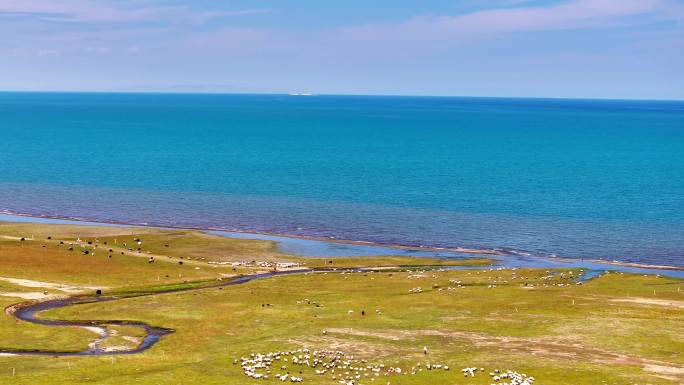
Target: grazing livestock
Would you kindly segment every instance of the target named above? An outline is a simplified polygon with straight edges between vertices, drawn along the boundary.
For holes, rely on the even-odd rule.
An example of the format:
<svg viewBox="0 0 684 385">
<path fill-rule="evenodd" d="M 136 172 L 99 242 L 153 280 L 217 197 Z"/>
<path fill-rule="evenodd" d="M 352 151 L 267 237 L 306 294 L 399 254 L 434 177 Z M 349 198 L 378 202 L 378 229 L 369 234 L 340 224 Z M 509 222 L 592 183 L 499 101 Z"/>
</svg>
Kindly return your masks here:
<svg viewBox="0 0 684 385">
<path fill-rule="evenodd" d="M 345 385 L 360 385 L 360 381 L 367 379 L 372 381 L 381 376 L 392 376 L 415 375 L 423 371 L 421 362 L 411 368 L 410 373 L 398 366 L 387 366 L 383 363 L 370 363 L 366 360 L 358 358 L 340 351 L 320 349 L 321 350 L 298 349 L 287 351 L 277 351 L 266 353 L 251 353 L 239 360 L 233 360 L 233 366 L 240 362 L 244 375 L 250 378 L 261 380 L 268 379 L 272 372 L 278 370 L 282 373 L 276 373 L 272 376 L 282 382 L 305 382 L 303 375 L 307 367 L 315 376 L 328 376 L 332 380 Z M 535 378 L 513 371 L 507 371 L 501 375 L 498 369 L 489 374 L 496 385 L 533 385 Z M 449 372 L 449 365 L 429 363 L 424 366 L 429 371 L 441 370 Z M 474 377 L 478 372 L 478 367 L 468 367 L 461 370 L 465 377 Z M 290 373 L 299 372 L 300 376 L 295 376 Z M 484 368 L 479 368 L 479 372 L 484 372 Z"/>
</svg>

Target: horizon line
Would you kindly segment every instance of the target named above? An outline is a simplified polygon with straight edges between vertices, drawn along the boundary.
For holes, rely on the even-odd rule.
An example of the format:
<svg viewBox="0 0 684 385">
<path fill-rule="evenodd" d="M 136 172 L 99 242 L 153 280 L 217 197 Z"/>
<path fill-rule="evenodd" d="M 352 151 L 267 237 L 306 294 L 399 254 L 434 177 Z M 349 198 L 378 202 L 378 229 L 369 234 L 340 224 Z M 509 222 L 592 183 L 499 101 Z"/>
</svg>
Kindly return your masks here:
<svg viewBox="0 0 684 385">
<path fill-rule="evenodd" d="M 566 100 L 609 101 L 643 101 L 666 102 L 684 102 L 684 97 L 680 98 L 649 98 L 627 97 L 577 97 L 555 96 L 503 96 L 489 95 L 485 96 L 481 95 L 445 95 L 413 94 L 371 93 L 367 94 L 345 93 L 312 93 L 308 95 L 296 95 L 297 92 L 301 93 L 303 91 L 281 92 L 259 92 L 203 91 L 199 90 L 175 91 L 131 90 L 44 90 L 34 89 L 22 90 L 0 89 L 0 93 L 21 93 L 70 94 L 120 94 L 165 95 L 236 95 L 291 96 L 309 97 L 332 96 L 367 97 L 405 97 L 428 98 L 454 98 L 487 99 L 523 99 L 546 100 Z"/>
</svg>

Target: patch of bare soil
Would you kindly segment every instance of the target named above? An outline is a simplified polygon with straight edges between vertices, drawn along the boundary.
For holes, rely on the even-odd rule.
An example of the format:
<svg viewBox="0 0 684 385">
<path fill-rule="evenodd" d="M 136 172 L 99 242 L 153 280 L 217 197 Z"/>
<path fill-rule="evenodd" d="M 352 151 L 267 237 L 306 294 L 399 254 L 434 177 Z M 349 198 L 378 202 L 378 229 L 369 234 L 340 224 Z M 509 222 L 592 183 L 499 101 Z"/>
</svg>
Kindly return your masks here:
<svg viewBox="0 0 684 385">
<path fill-rule="evenodd" d="M 353 352 L 355 356 L 367 358 L 372 358 L 391 355 L 397 353 L 398 349 L 378 344 L 374 344 L 369 342 L 353 340 L 331 336 L 321 337 L 311 337 L 294 338 L 287 341 L 312 350 L 333 350 L 338 351 Z"/>
<path fill-rule="evenodd" d="M 663 299 L 658 299 L 638 297 L 629 297 L 625 298 L 611 299 L 612 302 L 631 303 L 643 305 L 647 305 L 662 306 L 669 307 L 680 308 L 684 309 L 684 301 L 671 300 Z"/>
<path fill-rule="evenodd" d="M 107 287 L 74 286 L 47 282 L 37 281 L 25 279 L 6 277 L 0 277 L 0 281 L 3 281 L 19 286 L 35 288 L 40 288 L 58 290 L 66 293 L 73 294 L 81 292 L 85 290 L 108 289 Z"/>
<path fill-rule="evenodd" d="M 684 384 L 684 368 L 678 367 L 662 366 L 660 365 L 648 364 L 643 366 L 643 370 L 653 373 L 658 377 L 674 381 L 679 381 L 679 384 Z"/>
<path fill-rule="evenodd" d="M 46 294 L 43 292 L 0 292 L 0 296 L 7 297 L 11 297 L 24 299 L 31 300 L 44 300 L 60 298 L 61 296 Z"/>
<path fill-rule="evenodd" d="M 400 340 L 413 339 L 423 336 L 433 336 L 462 339 L 467 340 L 477 346 L 497 350 L 501 350 L 507 353 L 521 353 L 561 359 L 585 360 L 604 365 L 640 365 L 644 370 L 655 374 L 666 375 L 671 379 L 675 378 L 679 380 L 684 379 L 684 367 L 664 362 L 636 357 L 584 345 L 571 341 L 548 338 L 527 338 L 504 336 L 494 336 L 483 333 L 433 330 L 364 330 L 348 328 L 328 329 L 328 333 L 333 334 L 372 337 L 397 341 Z"/>
</svg>

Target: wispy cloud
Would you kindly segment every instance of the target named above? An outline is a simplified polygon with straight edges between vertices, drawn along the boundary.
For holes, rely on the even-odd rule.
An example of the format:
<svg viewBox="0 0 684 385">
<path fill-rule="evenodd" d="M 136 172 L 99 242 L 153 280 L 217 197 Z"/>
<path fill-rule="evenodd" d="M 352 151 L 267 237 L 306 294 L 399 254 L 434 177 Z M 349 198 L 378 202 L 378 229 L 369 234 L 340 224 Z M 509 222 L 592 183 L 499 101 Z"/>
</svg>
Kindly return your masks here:
<svg viewBox="0 0 684 385">
<path fill-rule="evenodd" d="M 177 5 L 161 0 L 0 0 L 0 35 L 14 37 L 0 40 L 0 50 L 4 49 L 6 55 L 22 57 L 36 56 L 45 57 L 48 51 L 53 55 L 100 55 L 122 53 L 130 55 L 141 53 L 146 45 L 170 47 L 177 40 L 191 35 L 216 21 L 218 25 L 229 24 L 232 18 L 270 13 L 272 9 L 228 9 L 224 6 L 217 8 L 186 3 Z"/>
<path fill-rule="evenodd" d="M 22 18 L 28 18 L 45 22 L 104 23 L 163 22 L 182 22 L 201 23 L 218 18 L 259 14 L 271 12 L 271 9 L 245 9 L 228 11 L 197 9 L 189 5 L 178 6 L 162 5 L 154 1 L 133 0 L 110 2 L 91 0 L 2 0 L 0 4 L 0 16 Z"/>
<path fill-rule="evenodd" d="M 669 20 L 682 21 L 684 17 L 680 6 L 669 0 L 572 0 L 552 5 L 540 6 L 521 6 L 505 7 L 452 16 L 418 16 L 404 22 L 396 23 L 372 24 L 341 29 L 342 34 L 348 38 L 372 41 L 382 40 L 395 41 L 408 41 L 430 39 L 442 39 L 467 38 L 479 36 L 488 36 L 505 33 L 592 28 L 629 25 L 630 22 L 643 23 L 644 19 L 634 20 L 641 17 L 650 17 L 656 20 Z"/>
</svg>

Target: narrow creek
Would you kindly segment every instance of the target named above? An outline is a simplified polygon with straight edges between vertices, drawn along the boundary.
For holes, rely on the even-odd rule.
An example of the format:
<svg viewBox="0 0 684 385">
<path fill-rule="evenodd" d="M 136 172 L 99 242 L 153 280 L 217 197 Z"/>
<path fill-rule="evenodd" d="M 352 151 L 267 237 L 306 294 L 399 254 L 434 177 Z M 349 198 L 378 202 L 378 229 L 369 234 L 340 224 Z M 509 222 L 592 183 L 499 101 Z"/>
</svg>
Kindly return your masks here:
<svg viewBox="0 0 684 385">
<path fill-rule="evenodd" d="M 19 320 L 41 325 L 55 327 L 73 327 L 96 328 L 101 330 L 101 336 L 97 344 L 90 344 L 86 349 L 79 351 L 70 351 L 27 349 L 8 349 L 0 347 L 0 355 L 45 356 L 91 356 L 128 355 L 140 353 L 152 347 L 165 336 L 174 333 L 173 329 L 155 326 L 140 321 L 120 320 L 67 320 L 40 318 L 39 313 L 50 310 L 83 304 L 111 302 L 131 298 L 207 289 L 242 284 L 259 279 L 287 275 L 320 272 L 346 272 L 379 271 L 379 269 L 371 267 L 361 268 L 327 268 L 323 267 L 282 271 L 276 271 L 237 276 L 229 280 L 213 284 L 194 287 L 183 287 L 151 292 L 146 292 L 115 296 L 98 295 L 76 296 L 64 299 L 58 299 L 35 303 L 19 303 L 6 308 L 6 312 Z M 500 265 L 488 266 L 397 266 L 396 269 L 438 269 L 461 270 L 516 268 L 579 268 L 583 272 L 575 279 L 579 281 L 586 281 L 594 278 L 606 272 L 605 266 L 598 264 L 575 263 L 570 266 L 560 264 L 556 265 L 526 266 L 529 262 L 504 267 Z M 109 326 L 129 326 L 141 328 L 145 333 L 143 340 L 138 346 L 127 349 L 110 350 L 101 348 L 100 344 L 113 335 L 110 330 Z M 633 273 L 642 273 L 641 269 L 635 269 L 619 267 L 614 270 Z"/>
<path fill-rule="evenodd" d="M 22 303 L 9 306 L 5 312 L 20 320 L 41 325 L 55 327 L 78 327 L 97 328 L 102 330 L 100 343 L 112 335 L 109 326 L 127 326 L 138 327 L 144 330 L 145 336 L 142 342 L 136 347 L 123 350 L 109 350 L 103 349 L 97 344 L 91 344 L 86 349 L 79 351 L 69 351 L 30 349 L 8 349 L 0 347 L 0 354 L 9 355 L 36 356 L 93 356 L 116 355 L 128 355 L 140 353 L 152 347 L 163 337 L 174 332 L 173 329 L 155 326 L 140 321 L 120 320 L 66 320 L 43 318 L 39 317 L 39 313 L 46 311 L 75 305 L 110 302 L 132 298 L 221 287 L 242 284 L 255 280 L 277 276 L 306 273 L 318 271 L 327 271 L 332 269 L 300 269 L 287 271 L 269 272 L 234 277 L 228 281 L 197 287 L 184 287 L 146 293 L 137 293 L 129 295 L 113 296 L 94 295 L 90 296 L 76 296 L 64 299 L 58 299 L 26 304 Z M 358 269 L 338 269 L 338 271 L 354 270 Z"/>
</svg>

